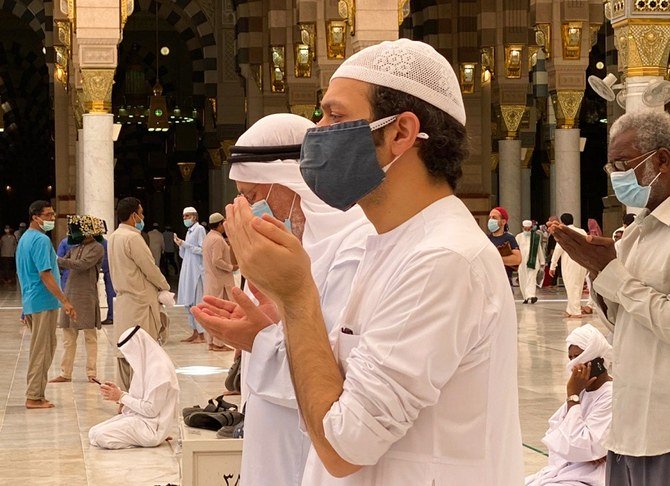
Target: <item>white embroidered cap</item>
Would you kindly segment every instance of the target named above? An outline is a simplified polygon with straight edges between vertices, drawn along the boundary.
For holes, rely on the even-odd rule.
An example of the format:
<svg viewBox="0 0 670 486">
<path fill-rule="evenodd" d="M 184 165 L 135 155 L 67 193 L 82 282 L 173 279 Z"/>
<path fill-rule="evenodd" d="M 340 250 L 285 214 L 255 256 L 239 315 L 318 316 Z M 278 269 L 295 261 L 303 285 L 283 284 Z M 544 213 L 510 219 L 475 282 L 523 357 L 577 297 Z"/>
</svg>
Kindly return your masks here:
<svg viewBox="0 0 670 486">
<path fill-rule="evenodd" d="M 332 76 L 331 80 L 338 78 L 348 78 L 386 87 L 409 94 L 435 106 L 447 113 L 463 125 L 465 125 L 466 117 L 459 81 L 450 63 L 432 47 L 425 43 L 403 38 L 395 41 L 387 41 L 365 48 L 344 61 Z"/>
<path fill-rule="evenodd" d="M 183 211 L 183 215 L 190 214 L 197 214 L 197 210 L 193 207 L 185 207 Z"/>
</svg>

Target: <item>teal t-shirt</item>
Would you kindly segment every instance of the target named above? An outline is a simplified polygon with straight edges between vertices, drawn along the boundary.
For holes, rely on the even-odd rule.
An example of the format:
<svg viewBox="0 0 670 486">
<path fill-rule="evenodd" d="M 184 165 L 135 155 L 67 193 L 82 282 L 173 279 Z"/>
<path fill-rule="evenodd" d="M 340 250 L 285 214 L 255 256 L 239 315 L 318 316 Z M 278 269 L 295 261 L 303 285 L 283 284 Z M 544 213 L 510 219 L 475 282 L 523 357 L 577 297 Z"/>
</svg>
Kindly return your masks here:
<svg viewBox="0 0 670 486">
<path fill-rule="evenodd" d="M 24 314 L 32 314 L 50 310 L 59 309 L 61 305 L 57 298 L 48 290 L 41 280 L 40 273 L 47 270 L 51 270 L 57 283 L 61 280 L 57 262 L 57 256 L 50 239 L 45 233 L 29 228 L 22 236 L 17 247 L 16 257 L 17 271 L 21 287 L 23 310 Z"/>
</svg>

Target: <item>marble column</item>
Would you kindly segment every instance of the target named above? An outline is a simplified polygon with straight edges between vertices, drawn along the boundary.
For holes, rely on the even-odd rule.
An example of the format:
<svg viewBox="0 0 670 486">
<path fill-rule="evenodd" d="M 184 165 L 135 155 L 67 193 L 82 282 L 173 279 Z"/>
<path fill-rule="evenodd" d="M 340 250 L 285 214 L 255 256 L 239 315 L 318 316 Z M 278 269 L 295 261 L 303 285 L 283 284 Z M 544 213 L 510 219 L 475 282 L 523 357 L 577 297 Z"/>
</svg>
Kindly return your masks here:
<svg viewBox="0 0 670 486">
<path fill-rule="evenodd" d="M 75 156 L 76 160 L 76 212 L 79 214 L 83 214 L 83 203 L 84 181 L 83 183 L 84 165 L 83 151 L 84 143 L 83 144 L 84 136 L 84 129 L 77 129 L 76 152 Z"/>
<path fill-rule="evenodd" d="M 521 220 L 531 219 L 531 169 L 528 167 L 523 167 L 519 170 L 521 170 Z"/>
<path fill-rule="evenodd" d="M 219 212 L 225 215 L 224 210 L 225 210 L 224 191 L 226 179 L 225 178 L 225 173 L 222 167 L 209 168 L 209 205 L 210 213 Z"/>
<path fill-rule="evenodd" d="M 82 198 L 82 209 L 84 213 L 104 219 L 107 223 L 108 231 L 114 231 L 114 154 L 112 134 L 113 115 L 104 113 L 88 113 L 83 115 L 83 169 L 81 174 L 78 178 L 82 185 L 79 191 L 78 199 Z"/>
<path fill-rule="evenodd" d="M 521 141 L 517 139 L 512 140 L 499 140 L 499 204 L 505 208 L 509 214 L 510 218 L 509 222 L 510 232 L 515 234 L 521 231 L 521 182 L 520 178 L 521 156 Z"/>
<path fill-rule="evenodd" d="M 555 159 L 556 175 L 555 179 L 556 195 L 556 212 L 558 216 L 564 213 L 572 213 L 576 226 L 581 226 L 581 222 L 580 159 L 579 143 L 580 129 L 570 129 L 556 128 L 555 133 Z"/>
</svg>

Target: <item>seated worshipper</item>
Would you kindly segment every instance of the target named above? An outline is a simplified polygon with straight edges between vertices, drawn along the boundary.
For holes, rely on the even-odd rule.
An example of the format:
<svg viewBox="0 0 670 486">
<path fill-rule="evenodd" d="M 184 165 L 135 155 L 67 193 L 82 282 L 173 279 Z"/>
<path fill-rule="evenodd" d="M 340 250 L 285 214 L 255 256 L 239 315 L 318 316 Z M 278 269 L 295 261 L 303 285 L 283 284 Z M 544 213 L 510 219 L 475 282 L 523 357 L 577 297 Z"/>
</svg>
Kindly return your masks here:
<svg viewBox="0 0 670 486">
<path fill-rule="evenodd" d="M 330 332 L 335 326 L 349 294 L 353 278 L 363 254 L 366 238 L 375 231 L 357 205 L 345 213 L 331 208 L 314 195 L 302 178 L 299 167 L 300 145 L 307 129 L 314 127 L 312 122 L 294 114 L 272 114 L 261 119 L 245 132 L 231 149 L 230 178 L 236 182 L 238 190 L 249 201 L 256 215 L 272 214 L 300 240 L 311 261 L 311 271 L 318 288 L 324 312 L 326 331 Z M 274 316 L 261 322 L 244 337 L 225 330 L 225 326 L 208 325 L 209 320 L 200 317 L 199 321 L 216 337 L 243 351 L 242 396 L 247 400 L 241 475 L 243 485 L 260 485 L 287 486 L 300 484 L 310 444 L 309 437 L 299 430 L 298 407 L 288 365 L 283 324 Z M 252 316 L 257 314 L 255 306 L 238 291 L 232 296 Z M 261 308 L 270 314 L 277 313 L 274 304 L 261 298 Z"/>
<path fill-rule="evenodd" d="M 123 407 L 121 413 L 91 428 L 89 432 L 89 440 L 92 445 L 106 449 L 119 449 L 135 447 L 154 447 L 160 445 L 168 436 L 171 429 L 176 423 L 179 392 L 179 386 L 173 363 L 167 354 L 149 334 L 138 326 L 125 330 L 119 338 L 118 347 L 133 370 L 133 375 L 128 392 L 124 392 L 114 383 L 106 382 L 100 386 L 102 397 L 106 400 L 120 403 Z"/>
<path fill-rule="evenodd" d="M 548 465 L 537 473 L 526 478 L 525 486 L 604 486 L 606 478 L 605 461 L 607 450 L 602 443 L 609 429 L 612 417 L 612 380 L 603 364 L 609 361 L 611 347 L 601 332 L 591 325 L 587 324 L 572 331 L 567 338 L 569 363 L 567 369 L 570 376 L 567 386 L 567 400 L 549 420 L 549 427 L 542 441 L 549 449 Z"/>
<path fill-rule="evenodd" d="M 509 283 L 512 285 L 512 275 L 515 267 L 521 264 L 521 254 L 518 243 L 513 235 L 509 233 L 509 225 L 508 227 L 509 215 L 505 208 L 501 207 L 496 207 L 490 211 L 488 223 L 489 237 L 490 241 L 495 245 L 502 257 Z"/>
<path fill-rule="evenodd" d="M 516 239 L 518 242 L 521 253 L 522 260 L 518 270 L 519 276 L 519 284 L 520 290 L 524 299 L 522 304 L 535 304 L 538 300 L 536 296 L 537 288 L 537 277 L 538 273 L 545 265 L 545 258 L 542 243 L 542 238 L 541 233 L 533 229 L 533 222 L 525 219 L 522 223 L 523 232 L 517 235 Z"/>
<path fill-rule="evenodd" d="M 87 358 L 86 369 L 89 382 L 94 382 L 97 372 L 97 330 L 101 328 L 101 319 L 97 284 L 105 249 L 100 242 L 106 232 L 105 220 L 86 215 L 82 216 L 68 216 L 68 241 L 69 249 L 64 257 L 58 257 L 59 268 L 70 270 L 64 293 L 77 310 L 77 320 L 73 321 L 64 311 L 60 313 L 59 326 L 63 329 L 64 349 L 61 365 L 61 372 L 59 376 L 51 380 L 50 383 L 71 382 L 79 332 L 81 329 L 84 334 Z"/>
</svg>

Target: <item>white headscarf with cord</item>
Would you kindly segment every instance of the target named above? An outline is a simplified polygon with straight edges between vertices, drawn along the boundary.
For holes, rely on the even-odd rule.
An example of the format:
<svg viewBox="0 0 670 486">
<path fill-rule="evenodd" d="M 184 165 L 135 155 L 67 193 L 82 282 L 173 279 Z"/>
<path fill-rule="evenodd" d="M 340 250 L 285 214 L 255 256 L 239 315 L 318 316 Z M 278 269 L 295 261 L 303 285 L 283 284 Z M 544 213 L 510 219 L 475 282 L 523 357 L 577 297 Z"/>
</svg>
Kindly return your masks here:
<svg viewBox="0 0 670 486">
<path fill-rule="evenodd" d="M 574 367 L 580 364 L 584 364 L 597 358 L 603 357 L 606 366 L 608 366 L 611 360 L 611 353 L 612 347 L 608 342 L 602 333 L 591 324 L 586 324 L 577 328 L 570 333 L 566 339 L 567 346 L 576 345 L 584 351 L 581 354 L 569 362 L 566 369 L 570 375 Z"/>
<path fill-rule="evenodd" d="M 334 252 L 348 234 L 364 226 L 366 234 L 370 234 L 369 223 L 360 207 L 356 205 L 346 212 L 330 207 L 322 201 L 312 192 L 304 181 L 300 172 L 298 160 L 277 160 L 270 162 L 246 162 L 232 163 L 229 175 L 230 180 L 249 183 L 278 184 L 286 187 L 299 195 L 301 208 L 305 217 L 305 223 L 302 243 L 312 262 L 312 272 L 317 285 L 321 289 L 326 277 Z M 259 120 L 237 140 L 236 145 L 246 147 L 262 147 L 300 145 L 307 130 L 316 126 L 312 122 L 301 116 L 285 113 L 269 115 Z M 331 237 L 336 234 L 342 234 L 337 243 Z M 351 232 L 341 231 L 347 227 L 351 227 Z"/>
<path fill-rule="evenodd" d="M 171 388 L 179 391 L 179 386 L 173 362 L 160 345 L 144 330 L 136 326 L 128 329 L 121 335 L 118 342 L 122 346 L 118 347 L 134 371 L 129 390 L 131 396 L 141 399 L 147 399 L 154 390 L 165 383 L 169 383 Z M 124 344 L 124 342 L 134 331 L 135 333 Z"/>
</svg>

